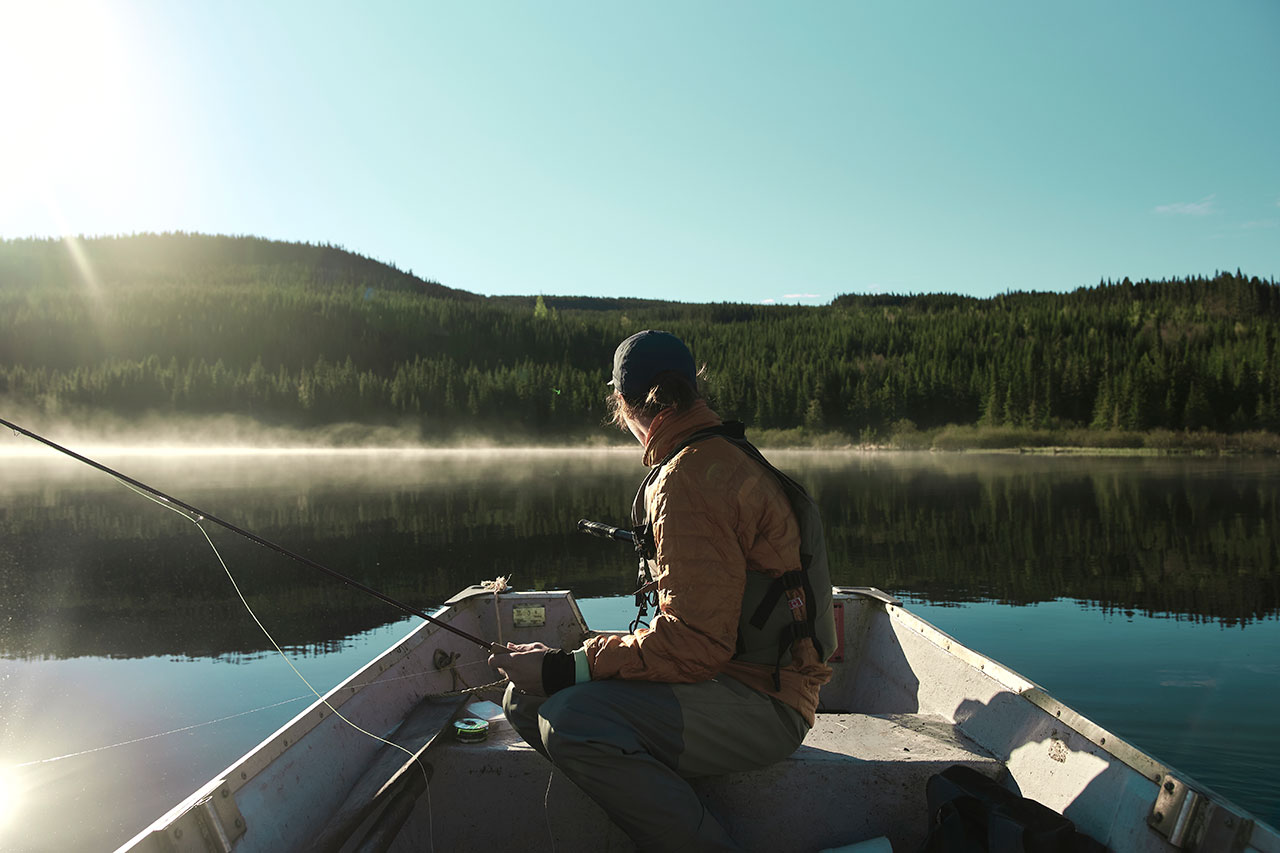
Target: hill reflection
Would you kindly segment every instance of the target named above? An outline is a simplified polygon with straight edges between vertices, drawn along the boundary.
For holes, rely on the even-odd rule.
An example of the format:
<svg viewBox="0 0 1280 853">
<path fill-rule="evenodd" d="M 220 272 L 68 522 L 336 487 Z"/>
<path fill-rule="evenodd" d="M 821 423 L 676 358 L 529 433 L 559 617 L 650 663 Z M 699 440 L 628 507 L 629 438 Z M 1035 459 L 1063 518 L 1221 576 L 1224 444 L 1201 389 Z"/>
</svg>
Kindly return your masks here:
<svg viewBox="0 0 1280 853">
<path fill-rule="evenodd" d="M 1280 524 L 1276 463 L 1264 460 L 1128 459 L 954 455 L 777 453 L 774 460 L 810 486 L 822 505 L 838 583 L 871 585 L 941 603 L 984 599 L 1020 604 L 1068 597 L 1110 609 L 1236 624 L 1275 616 L 1280 598 L 1280 560 L 1273 532 Z M 420 608 L 430 607 L 466 585 L 505 574 L 522 588 L 570 588 L 580 596 L 625 594 L 635 575 L 627 550 L 574 532 L 578 517 L 624 523 L 641 469 L 636 452 L 528 453 L 506 451 L 481 456 L 454 452 L 325 456 L 179 457 L 166 461 L 132 457 L 114 463 L 128 474 Z M 267 647 L 202 536 L 187 522 L 70 460 L 0 458 L 0 654 L 9 657 L 252 655 Z M 279 641 L 303 653 L 332 649 L 346 637 L 402 617 L 385 604 L 214 527 L 210 533 L 251 604 Z"/>
</svg>

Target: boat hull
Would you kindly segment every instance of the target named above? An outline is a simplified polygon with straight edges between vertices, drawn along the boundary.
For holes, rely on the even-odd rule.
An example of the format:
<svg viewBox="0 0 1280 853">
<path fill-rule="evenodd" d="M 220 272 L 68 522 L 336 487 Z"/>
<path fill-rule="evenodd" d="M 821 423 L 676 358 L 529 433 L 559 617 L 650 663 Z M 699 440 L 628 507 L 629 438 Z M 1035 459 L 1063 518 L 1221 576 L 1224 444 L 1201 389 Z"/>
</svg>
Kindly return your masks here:
<svg viewBox="0 0 1280 853">
<path fill-rule="evenodd" d="M 840 641 L 816 726 L 793 756 L 764 770 L 691 781 L 692 786 L 747 850 L 818 850 L 884 836 L 899 850 L 916 850 L 929 829 L 925 784 L 930 776 L 956 764 L 968 765 L 1064 815 L 1112 851 L 1238 850 L 1280 853 L 1280 836 L 1272 829 L 1053 699 L 1036 684 L 962 645 L 877 590 L 836 589 Z M 484 650 L 426 623 L 317 702 L 123 847 L 120 851 L 448 850 L 498 849 L 629 850 L 631 845 L 593 802 L 511 731 L 500 715 L 498 690 L 466 692 L 492 679 Z M 474 588 L 455 596 L 439 617 L 477 636 L 574 648 L 591 632 L 568 592 L 490 594 Z M 488 735 L 481 743 L 460 743 L 452 737 L 449 720 L 464 714 L 488 719 Z M 400 745 L 392 748 L 351 725 Z"/>
</svg>

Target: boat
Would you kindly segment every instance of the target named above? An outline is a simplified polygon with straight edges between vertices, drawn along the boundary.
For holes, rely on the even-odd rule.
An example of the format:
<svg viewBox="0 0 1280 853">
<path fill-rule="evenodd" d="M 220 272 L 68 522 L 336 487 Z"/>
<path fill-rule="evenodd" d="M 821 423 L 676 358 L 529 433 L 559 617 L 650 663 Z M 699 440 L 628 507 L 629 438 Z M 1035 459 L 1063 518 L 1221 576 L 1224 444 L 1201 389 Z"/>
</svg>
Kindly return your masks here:
<svg viewBox="0 0 1280 853">
<path fill-rule="evenodd" d="M 1280 853 L 1280 832 L 1061 703 L 1032 682 L 955 640 L 875 588 L 836 587 L 834 597 L 839 643 L 831 662 L 835 675 L 823 690 L 817 724 L 793 756 L 763 770 L 692 781 L 700 797 L 747 851 L 818 851 L 886 841 L 897 851 L 916 851 L 929 833 L 928 780 L 950 767 L 965 766 L 1067 817 L 1077 829 L 1113 851 L 1248 851 Z M 426 621 L 119 848 L 120 853 L 466 850 L 628 851 L 635 848 L 595 804 L 521 739 L 501 717 L 501 689 L 481 647 Z M 592 633 L 570 591 L 495 591 L 479 584 L 452 597 L 434 619 L 481 637 L 574 649 Z"/>
</svg>

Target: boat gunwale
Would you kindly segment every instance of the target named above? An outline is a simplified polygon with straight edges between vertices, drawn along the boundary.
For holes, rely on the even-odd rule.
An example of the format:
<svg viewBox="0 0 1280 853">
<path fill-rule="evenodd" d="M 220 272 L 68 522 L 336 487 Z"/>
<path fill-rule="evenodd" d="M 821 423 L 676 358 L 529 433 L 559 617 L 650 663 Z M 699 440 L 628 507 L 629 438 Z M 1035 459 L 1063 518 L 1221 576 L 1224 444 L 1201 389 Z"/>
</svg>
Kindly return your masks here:
<svg viewBox="0 0 1280 853">
<path fill-rule="evenodd" d="M 385 674 L 418 650 L 419 646 L 441 629 L 437 622 L 451 622 L 462 610 L 448 605 L 431 614 L 435 622 L 424 621 L 321 696 L 218 773 L 119 847 L 117 853 L 133 850 L 154 832 L 169 827 L 213 793 L 226 786 L 225 796 L 234 796 L 242 788 L 247 786 L 263 771 L 332 715 L 332 710 L 338 710 L 361 693 L 363 689 L 377 683 Z M 429 678 L 431 673 L 423 673 L 423 678 Z"/>
<path fill-rule="evenodd" d="M 1193 777 L 1161 761 L 1094 722 L 1054 697 L 1041 686 L 1006 666 L 972 649 L 904 606 L 881 601 L 887 616 L 962 663 L 974 668 L 1047 714 L 1101 751 L 1159 787 L 1171 776 L 1208 799 L 1210 803 L 1254 824 L 1254 837 L 1249 843 L 1256 846 L 1266 839 L 1269 845 L 1258 849 L 1280 850 L 1280 832 L 1248 811 Z"/>
</svg>

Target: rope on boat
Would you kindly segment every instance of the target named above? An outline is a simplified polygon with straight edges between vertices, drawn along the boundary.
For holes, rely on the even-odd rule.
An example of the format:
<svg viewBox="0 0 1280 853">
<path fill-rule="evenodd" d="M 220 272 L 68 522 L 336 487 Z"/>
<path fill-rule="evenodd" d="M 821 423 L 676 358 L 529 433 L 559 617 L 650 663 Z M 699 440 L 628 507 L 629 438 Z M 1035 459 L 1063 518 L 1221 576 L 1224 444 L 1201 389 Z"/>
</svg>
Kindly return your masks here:
<svg viewBox="0 0 1280 853">
<path fill-rule="evenodd" d="M 429 695 L 435 697 L 448 697 L 479 693 L 488 690 L 504 686 L 508 681 L 506 677 L 492 682 L 474 687 L 467 687 L 460 689 Z"/>
</svg>

